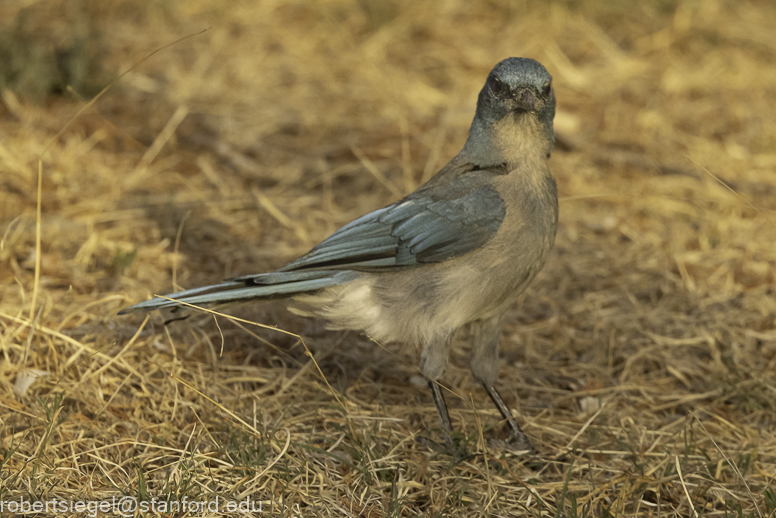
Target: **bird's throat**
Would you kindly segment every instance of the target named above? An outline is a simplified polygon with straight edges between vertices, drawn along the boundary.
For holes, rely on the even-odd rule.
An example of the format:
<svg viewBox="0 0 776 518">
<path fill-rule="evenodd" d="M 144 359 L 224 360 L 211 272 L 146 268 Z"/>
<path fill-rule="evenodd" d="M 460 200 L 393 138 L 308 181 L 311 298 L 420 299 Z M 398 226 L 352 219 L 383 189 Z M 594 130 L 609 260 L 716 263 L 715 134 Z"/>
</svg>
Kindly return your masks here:
<svg viewBox="0 0 776 518">
<path fill-rule="evenodd" d="M 545 126 L 539 121 L 533 113 L 519 112 L 510 114 L 492 125 L 491 131 L 492 143 L 499 152 L 505 162 L 510 166 L 518 166 L 521 162 L 538 160 L 545 161 L 550 149 L 550 143 Z"/>
<path fill-rule="evenodd" d="M 552 141 L 552 131 L 536 118 L 533 112 L 511 112 L 496 123 L 484 122 L 475 118 L 470 131 L 470 135 L 462 153 L 468 161 L 481 167 L 492 167 L 498 165 L 506 164 L 509 170 L 527 162 L 545 161 L 551 149 Z"/>
</svg>

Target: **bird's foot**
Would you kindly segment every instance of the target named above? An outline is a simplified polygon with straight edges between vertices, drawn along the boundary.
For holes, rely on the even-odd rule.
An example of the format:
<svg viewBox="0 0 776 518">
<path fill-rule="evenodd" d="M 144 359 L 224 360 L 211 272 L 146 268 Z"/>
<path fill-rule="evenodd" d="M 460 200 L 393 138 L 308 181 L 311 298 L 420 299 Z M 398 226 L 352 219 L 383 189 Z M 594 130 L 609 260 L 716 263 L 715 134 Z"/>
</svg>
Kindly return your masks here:
<svg viewBox="0 0 776 518">
<path fill-rule="evenodd" d="M 526 451 L 530 453 L 535 453 L 536 451 L 533 447 L 528 438 L 521 430 L 517 433 L 514 432 L 510 433 L 506 441 L 506 447 L 513 451 Z"/>
<path fill-rule="evenodd" d="M 494 438 L 490 438 L 486 441 L 489 447 L 495 450 L 504 450 L 516 454 L 532 455 L 537 453 L 528 439 L 524 434 L 522 435 L 510 434 L 506 439 Z"/>
<path fill-rule="evenodd" d="M 418 444 L 427 449 L 436 453 L 444 453 L 447 451 L 445 445 L 439 443 L 427 437 L 423 436 L 417 436 L 415 440 Z"/>
<path fill-rule="evenodd" d="M 442 430 L 444 438 L 444 444 L 433 440 L 424 436 L 418 436 L 415 441 L 421 445 L 436 453 L 448 454 L 457 459 L 462 459 L 467 455 L 466 442 L 457 434 Z"/>
</svg>

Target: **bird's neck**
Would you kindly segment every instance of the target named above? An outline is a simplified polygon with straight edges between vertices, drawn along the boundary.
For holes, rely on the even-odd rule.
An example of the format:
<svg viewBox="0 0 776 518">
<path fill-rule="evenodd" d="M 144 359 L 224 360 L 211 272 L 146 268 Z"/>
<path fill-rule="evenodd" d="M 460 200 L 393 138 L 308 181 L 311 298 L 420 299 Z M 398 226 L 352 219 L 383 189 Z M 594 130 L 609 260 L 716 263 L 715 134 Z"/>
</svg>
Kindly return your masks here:
<svg viewBox="0 0 776 518">
<path fill-rule="evenodd" d="M 482 167 L 487 167 L 505 164 L 511 169 L 517 167 L 523 163 L 537 160 L 545 161 L 551 150 L 553 141 L 552 128 L 542 123 L 531 113 L 510 113 L 497 122 L 483 121 L 476 117 L 470 129 L 470 135 L 462 151 L 468 161 Z"/>
</svg>

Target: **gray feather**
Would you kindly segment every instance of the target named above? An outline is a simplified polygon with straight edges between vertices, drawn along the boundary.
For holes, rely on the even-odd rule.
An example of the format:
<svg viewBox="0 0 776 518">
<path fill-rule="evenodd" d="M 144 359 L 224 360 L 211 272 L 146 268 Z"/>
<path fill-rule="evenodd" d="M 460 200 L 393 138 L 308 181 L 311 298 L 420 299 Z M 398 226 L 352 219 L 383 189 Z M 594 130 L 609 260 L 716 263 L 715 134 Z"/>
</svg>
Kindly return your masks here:
<svg viewBox="0 0 776 518">
<path fill-rule="evenodd" d="M 357 276 L 356 272 L 338 271 L 301 272 L 273 273 L 254 276 L 239 277 L 221 284 L 187 290 L 167 295 L 166 298 L 156 297 L 123 310 L 121 314 L 130 312 L 177 307 L 181 305 L 177 301 L 194 305 L 206 305 L 245 302 L 252 300 L 291 296 L 296 294 L 310 292 L 351 281 Z"/>
<path fill-rule="evenodd" d="M 398 267 L 443 261 L 472 251 L 487 243 L 496 233 L 506 213 L 504 201 L 496 190 L 486 182 L 494 171 L 478 170 L 461 175 L 455 183 L 457 188 L 451 189 L 449 184 L 441 188 L 431 187 L 417 191 L 399 202 L 361 217 L 333 234 L 305 255 L 278 270 L 295 271 L 322 268 L 332 269 L 371 270 L 383 267 Z"/>
</svg>

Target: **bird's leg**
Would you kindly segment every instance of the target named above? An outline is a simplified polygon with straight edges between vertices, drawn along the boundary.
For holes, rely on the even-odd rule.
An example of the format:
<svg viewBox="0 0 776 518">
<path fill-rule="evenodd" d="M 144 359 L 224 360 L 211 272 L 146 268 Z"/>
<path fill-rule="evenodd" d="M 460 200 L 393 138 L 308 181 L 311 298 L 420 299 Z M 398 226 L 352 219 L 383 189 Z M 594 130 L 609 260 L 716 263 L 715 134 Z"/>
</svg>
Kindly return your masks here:
<svg viewBox="0 0 776 518">
<path fill-rule="evenodd" d="M 451 340 L 449 336 L 438 338 L 425 343 L 422 350 L 420 363 L 421 369 L 427 380 L 440 420 L 445 437 L 445 441 L 448 446 L 453 446 L 451 434 L 452 430 L 452 425 L 441 388 L 437 381 L 443 374 L 447 365 Z"/>
<path fill-rule="evenodd" d="M 506 406 L 495 386 L 499 371 L 498 348 L 501 331 L 501 323 L 503 315 L 492 319 L 475 321 L 471 324 L 472 336 L 472 348 L 471 369 L 475 378 L 479 380 L 510 428 L 509 443 L 517 449 L 522 450 L 527 449 L 532 450 L 530 442 Z"/>
<path fill-rule="evenodd" d="M 448 447 L 453 447 L 452 432 L 452 426 L 446 403 L 439 383 L 435 380 L 429 379 L 428 384 L 437 410 L 444 435 L 445 441 Z"/>
<path fill-rule="evenodd" d="M 505 404 L 499 393 L 495 387 L 482 383 L 482 385 L 509 426 L 510 432 L 508 442 L 518 450 L 533 450 L 531 443 Z"/>
</svg>

